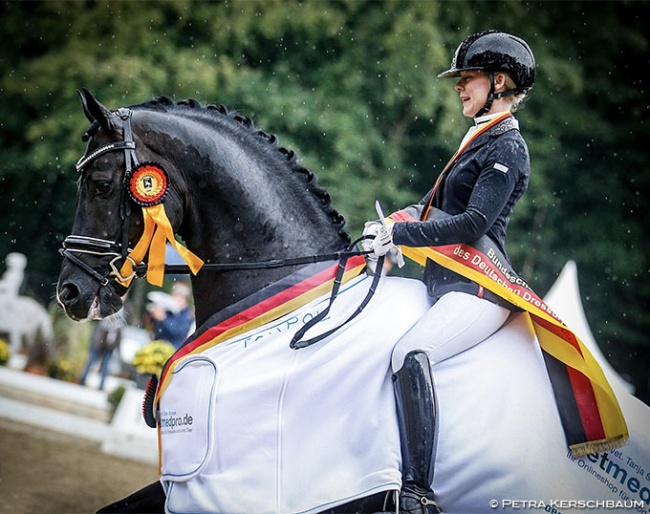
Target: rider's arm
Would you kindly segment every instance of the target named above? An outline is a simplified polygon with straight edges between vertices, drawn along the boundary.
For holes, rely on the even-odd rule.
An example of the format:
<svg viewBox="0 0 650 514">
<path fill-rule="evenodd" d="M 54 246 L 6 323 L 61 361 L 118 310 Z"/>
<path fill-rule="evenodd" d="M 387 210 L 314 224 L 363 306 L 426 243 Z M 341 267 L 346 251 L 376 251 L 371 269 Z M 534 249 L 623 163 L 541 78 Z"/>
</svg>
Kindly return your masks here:
<svg viewBox="0 0 650 514">
<path fill-rule="evenodd" d="M 393 229 L 393 244 L 415 247 L 435 246 L 458 243 L 469 243 L 486 234 L 489 229 L 505 208 L 520 177 L 521 161 L 520 151 L 515 144 L 508 144 L 491 153 L 486 160 L 473 189 L 466 209 L 461 213 L 440 219 L 431 219 L 426 221 L 397 223 Z"/>
</svg>

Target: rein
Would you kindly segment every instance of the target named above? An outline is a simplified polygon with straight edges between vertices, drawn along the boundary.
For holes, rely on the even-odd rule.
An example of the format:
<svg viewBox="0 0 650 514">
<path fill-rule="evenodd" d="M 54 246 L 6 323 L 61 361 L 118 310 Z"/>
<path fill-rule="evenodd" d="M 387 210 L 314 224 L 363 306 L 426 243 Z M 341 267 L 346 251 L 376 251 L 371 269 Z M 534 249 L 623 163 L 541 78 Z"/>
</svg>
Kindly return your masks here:
<svg viewBox="0 0 650 514">
<path fill-rule="evenodd" d="M 345 249 L 346 250 L 324 254 L 319 254 L 288 259 L 273 259 L 265 261 L 261 261 L 240 263 L 205 263 L 200 270 L 227 271 L 234 271 L 264 269 L 269 269 L 322 262 L 327 261 L 339 261 L 350 257 L 362 255 L 366 255 L 370 252 Z M 189 274 L 190 270 L 188 265 L 178 264 L 180 265 L 165 265 L 164 270 L 165 274 Z M 142 264 L 134 266 L 137 276 L 141 279 L 146 273 L 147 264 Z M 353 243 L 356 244 L 358 240 Z"/>
</svg>

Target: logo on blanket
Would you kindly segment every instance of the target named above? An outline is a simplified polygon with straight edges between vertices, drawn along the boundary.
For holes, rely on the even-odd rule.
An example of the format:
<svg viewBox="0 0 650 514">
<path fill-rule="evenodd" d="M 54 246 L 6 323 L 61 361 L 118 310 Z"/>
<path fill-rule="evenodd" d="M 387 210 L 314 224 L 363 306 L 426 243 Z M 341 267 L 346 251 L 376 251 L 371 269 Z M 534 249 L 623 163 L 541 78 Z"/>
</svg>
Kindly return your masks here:
<svg viewBox="0 0 650 514">
<path fill-rule="evenodd" d="M 574 457 L 570 451 L 567 457 L 577 464 L 580 469 L 593 477 L 624 501 L 639 501 L 650 506 L 650 470 L 646 470 L 642 465 L 626 454 L 625 448 L 595 454 L 591 454 L 578 458 Z M 647 509 L 637 511 L 645 513 L 649 512 Z"/>
<path fill-rule="evenodd" d="M 243 348 L 247 348 L 251 344 L 261 342 L 269 337 L 283 333 L 296 330 L 305 325 L 324 309 L 326 305 L 322 303 L 315 306 L 314 310 L 310 310 L 282 318 L 270 324 L 264 326 L 259 330 L 248 332 L 241 336 L 225 343 L 228 346 L 236 344 L 241 344 Z M 329 317 L 324 319 L 330 319 Z"/>
<path fill-rule="evenodd" d="M 193 431 L 194 417 L 188 413 L 180 414 L 176 411 L 163 411 L 161 414 L 160 424 L 162 433 L 165 434 L 170 435 L 182 433 L 188 433 Z"/>
</svg>

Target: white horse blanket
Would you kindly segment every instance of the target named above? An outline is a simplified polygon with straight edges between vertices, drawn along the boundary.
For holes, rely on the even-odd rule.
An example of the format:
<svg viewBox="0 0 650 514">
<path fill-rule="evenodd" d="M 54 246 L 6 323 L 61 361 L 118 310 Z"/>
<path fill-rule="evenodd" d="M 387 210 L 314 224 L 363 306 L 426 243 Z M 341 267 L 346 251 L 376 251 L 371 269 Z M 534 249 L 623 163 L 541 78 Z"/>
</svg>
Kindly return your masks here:
<svg viewBox="0 0 650 514">
<path fill-rule="evenodd" d="M 373 493 L 400 489 L 400 450 L 390 366 L 392 350 L 396 342 L 430 306 L 426 291 L 420 281 L 386 277 L 364 312 L 332 336 L 304 350 L 289 349 L 292 335 L 328 303 L 327 295 L 275 321 L 179 361 L 160 400 L 161 482 L 167 494 L 166 511 L 176 513 L 316 513 Z M 438 503 L 445 513 L 518 512 L 647 512 L 650 501 L 650 409 L 624 391 L 615 388 L 632 436 L 624 448 L 578 459 L 570 458 L 541 353 L 525 314 L 515 314 L 503 329 L 476 347 L 432 367 L 439 407 L 438 443 L 433 486 Z M 365 295 L 371 279 L 361 275 L 344 286 L 328 317 L 307 334 L 308 338 L 335 326 L 352 314 Z"/>
</svg>

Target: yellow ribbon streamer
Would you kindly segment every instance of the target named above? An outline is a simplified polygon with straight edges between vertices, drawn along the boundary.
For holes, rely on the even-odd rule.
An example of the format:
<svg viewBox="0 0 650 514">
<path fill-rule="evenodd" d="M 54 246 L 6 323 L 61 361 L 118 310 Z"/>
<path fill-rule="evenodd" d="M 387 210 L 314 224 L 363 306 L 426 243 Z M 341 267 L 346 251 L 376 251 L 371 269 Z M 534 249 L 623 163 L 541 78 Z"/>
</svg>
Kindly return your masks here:
<svg viewBox="0 0 650 514">
<path fill-rule="evenodd" d="M 172 245 L 189 267 L 191 272 L 196 275 L 205 262 L 178 242 L 175 238 L 173 229 L 164 209 L 163 203 L 152 206 L 142 208 L 144 224 L 143 234 L 134 248 L 129 254 L 127 259 L 120 270 L 121 277 L 117 278 L 125 287 L 129 286 L 134 276 L 133 266 L 142 263 L 148 252 L 147 280 L 151 285 L 162 286 L 164 277 L 165 255 L 167 240 Z"/>
</svg>

